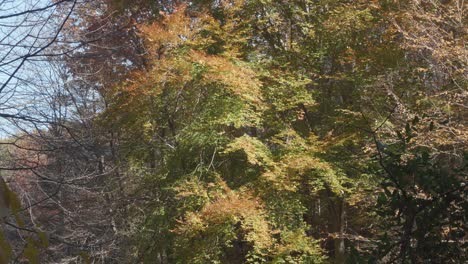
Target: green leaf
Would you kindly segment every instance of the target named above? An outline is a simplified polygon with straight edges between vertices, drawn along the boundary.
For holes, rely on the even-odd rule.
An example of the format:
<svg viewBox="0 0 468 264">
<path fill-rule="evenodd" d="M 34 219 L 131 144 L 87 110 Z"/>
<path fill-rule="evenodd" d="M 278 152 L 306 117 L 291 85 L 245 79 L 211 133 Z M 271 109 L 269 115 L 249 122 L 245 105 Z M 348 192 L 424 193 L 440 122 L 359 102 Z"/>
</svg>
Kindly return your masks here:
<svg viewBox="0 0 468 264">
<path fill-rule="evenodd" d="M 40 231 L 37 233 L 42 247 L 47 248 L 49 245 L 49 243 L 46 233 L 42 231 Z"/>
<path fill-rule="evenodd" d="M 79 254 L 82 258 L 84 263 L 89 264 L 91 264 L 90 258 L 88 253 L 83 251 Z"/>
<path fill-rule="evenodd" d="M 386 204 L 387 200 L 387 196 L 384 193 L 380 193 L 378 197 L 377 202 L 381 205 L 382 205 Z"/>
<path fill-rule="evenodd" d="M 2 230 L 0 230 L 0 263 L 9 263 L 9 261 L 12 255 L 12 250 L 11 246 L 5 238 L 3 234 Z"/>
<path fill-rule="evenodd" d="M 409 123 L 406 123 L 405 129 L 405 133 L 408 135 L 412 134 L 411 133 L 411 128 Z"/>
<path fill-rule="evenodd" d="M 28 259 L 29 263 L 34 264 L 38 264 L 39 262 L 39 251 L 33 240 L 30 238 L 28 238 L 27 241 L 27 245 L 24 251 L 23 255 Z"/>
</svg>

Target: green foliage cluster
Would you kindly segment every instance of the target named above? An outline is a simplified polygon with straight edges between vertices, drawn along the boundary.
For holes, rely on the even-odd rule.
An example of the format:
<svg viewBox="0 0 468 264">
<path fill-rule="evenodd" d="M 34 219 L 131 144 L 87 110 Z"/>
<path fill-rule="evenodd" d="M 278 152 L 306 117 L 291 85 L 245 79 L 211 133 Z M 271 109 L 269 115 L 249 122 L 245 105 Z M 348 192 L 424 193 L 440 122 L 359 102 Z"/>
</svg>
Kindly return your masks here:
<svg viewBox="0 0 468 264">
<path fill-rule="evenodd" d="M 430 61 L 407 37 L 404 26 L 429 19 L 441 9 L 427 10 L 417 18 L 417 4 L 407 1 L 311 1 L 240 0 L 236 1 L 196 1 L 175 6 L 169 13 L 160 12 L 157 20 L 139 27 L 147 47 L 150 64 L 147 70 L 130 73 L 127 81 L 117 85 L 105 95 L 111 104 L 101 118 L 122 136 L 121 153 L 129 163 L 129 173 L 136 175 L 128 191 L 145 197 L 142 202 L 134 205 L 131 234 L 135 241 L 131 250 L 139 261 L 153 263 L 343 263 L 347 260 L 356 263 L 381 259 L 388 262 L 419 263 L 426 260 L 456 262 L 467 260 L 459 241 L 465 237 L 466 173 L 465 169 L 463 119 L 451 117 L 452 127 L 441 126 L 433 133 L 434 123 L 457 113 L 440 95 L 446 91 L 455 97 L 460 78 L 445 82 L 435 90 L 427 90 L 443 81 L 423 75 L 442 64 L 445 55 L 437 57 L 435 51 Z M 422 115 L 411 124 L 405 123 L 416 114 Z M 423 119 L 431 128 L 421 128 Z"/>
</svg>

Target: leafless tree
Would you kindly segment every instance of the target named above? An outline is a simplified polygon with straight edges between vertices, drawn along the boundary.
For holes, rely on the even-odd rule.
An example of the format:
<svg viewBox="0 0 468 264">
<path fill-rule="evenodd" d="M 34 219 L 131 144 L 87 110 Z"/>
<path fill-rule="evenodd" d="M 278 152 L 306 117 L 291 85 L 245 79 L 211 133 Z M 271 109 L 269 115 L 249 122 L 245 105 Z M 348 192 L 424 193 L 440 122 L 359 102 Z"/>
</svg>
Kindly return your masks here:
<svg viewBox="0 0 468 264">
<path fill-rule="evenodd" d="M 2 157 L 0 164 L 0 171 L 17 193 L 22 203 L 21 213 L 25 223 L 20 226 L 10 217 L 6 221 L 10 236 L 14 241 L 16 261 L 19 261 L 26 246 L 25 236 L 45 231 L 49 239 L 50 247 L 44 251 L 43 261 L 58 263 L 71 263 L 79 258 L 82 251 L 90 252 L 102 260 L 108 256 L 108 249 L 113 247 L 115 227 L 108 217 L 112 210 L 109 204 L 111 200 L 112 182 L 105 179 L 114 169 L 111 165 L 104 165 L 110 153 L 108 143 L 97 137 L 92 121 L 102 103 L 92 86 L 86 87 L 82 83 L 71 80 L 63 62 L 64 57 L 92 42 L 89 38 L 85 41 L 78 39 L 69 40 L 63 30 L 71 27 L 78 19 L 75 12 L 81 5 L 86 5 L 87 1 L 69 0 L 50 1 L 32 0 L 17 1 L 3 0 L 0 3 L 0 117 L 2 125 L 0 129 Z"/>
</svg>

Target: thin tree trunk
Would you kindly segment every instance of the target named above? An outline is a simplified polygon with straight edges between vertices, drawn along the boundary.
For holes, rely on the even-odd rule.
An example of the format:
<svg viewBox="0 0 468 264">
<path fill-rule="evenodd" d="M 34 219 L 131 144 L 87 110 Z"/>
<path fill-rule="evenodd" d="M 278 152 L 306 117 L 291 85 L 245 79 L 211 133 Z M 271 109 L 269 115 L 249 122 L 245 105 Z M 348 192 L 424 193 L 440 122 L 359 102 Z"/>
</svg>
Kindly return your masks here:
<svg viewBox="0 0 468 264">
<path fill-rule="evenodd" d="M 330 191 L 328 191 L 329 206 L 328 207 L 330 223 L 329 228 L 329 233 L 333 234 L 333 255 L 334 263 L 339 264 L 345 263 L 346 259 L 346 255 L 345 240 L 344 236 L 345 232 L 345 203 L 343 198 L 337 197 Z"/>
<path fill-rule="evenodd" d="M 345 208 L 344 199 L 340 198 L 337 202 L 338 203 L 337 222 L 337 226 L 338 236 L 339 237 L 335 238 L 334 244 L 335 252 L 335 263 L 340 264 L 345 263 L 346 258 L 345 245 L 345 240 L 344 236 L 345 230 Z"/>
</svg>

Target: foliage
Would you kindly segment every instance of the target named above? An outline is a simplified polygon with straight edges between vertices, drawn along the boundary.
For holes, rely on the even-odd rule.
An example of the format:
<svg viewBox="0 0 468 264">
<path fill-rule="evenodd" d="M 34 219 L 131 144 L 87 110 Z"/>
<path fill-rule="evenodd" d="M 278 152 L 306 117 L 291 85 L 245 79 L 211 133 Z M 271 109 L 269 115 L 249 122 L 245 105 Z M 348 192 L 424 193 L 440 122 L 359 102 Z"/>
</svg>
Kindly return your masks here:
<svg viewBox="0 0 468 264">
<path fill-rule="evenodd" d="M 81 229 L 92 234 L 105 233 L 114 238 L 111 253 L 100 259 L 94 247 L 80 257 L 87 262 L 177 263 L 460 263 L 466 260 L 466 103 L 466 20 L 463 3 L 459 1 L 326 0 L 322 1 L 303 0 L 137 1 L 116 0 L 87 3 L 83 7 L 96 6 L 100 9 L 78 14 L 67 36 L 75 36 L 75 29 L 87 36 L 106 35 L 64 61 L 77 86 L 75 93 L 96 91 L 101 103 L 92 102 L 93 110 L 84 96 L 77 101 L 71 92 L 68 100 L 78 105 L 72 112 L 82 118 L 47 128 L 37 134 L 51 137 L 38 145 L 65 142 L 52 154 L 37 151 L 47 158 L 42 165 L 49 173 L 64 174 L 78 174 L 96 170 L 90 163 L 98 163 L 99 174 L 86 184 L 88 193 L 76 191 L 77 199 L 105 201 L 99 208 L 107 211 L 112 232 L 83 224 Z M 35 153 L 24 150 L 14 154 L 31 163 Z M 24 250 L 33 260 L 39 256 L 30 241 Z M 63 195 L 57 201 L 70 201 Z"/>
<path fill-rule="evenodd" d="M 379 248 L 380 252 L 389 263 L 397 259 L 403 262 L 419 263 L 421 260 L 428 259 L 450 263 L 466 262 L 463 246 L 464 229 L 466 204 L 466 188 L 465 184 L 466 174 L 466 151 L 460 156 L 440 153 L 429 148 L 415 144 L 416 130 L 425 128 L 420 125 L 416 125 L 417 118 L 413 126 L 408 124 L 404 133 L 398 133 L 399 139 L 395 142 L 379 150 L 379 157 L 385 176 L 381 183 L 382 189 L 378 196 L 378 213 L 383 219 L 382 224 L 383 236 Z"/>
<path fill-rule="evenodd" d="M 378 185 L 381 176 L 392 177 L 388 171 L 380 172 L 376 167 L 408 173 L 406 166 L 425 168 L 420 173 L 437 175 L 432 163 L 405 165 L 398 158 L 387 162 L 388 153 L 376 164 L 375 139 L 377 135 L 390 140 L 394 135 L 390 128 L 405 126 L 401 119 L 410 117 L 415 110 L 427 113 L 418 100 L 429 100 L 434 95 L 409 91 L 413 95 L 400 97 L 400 90 L 412 84 L 416 92 L 423 85 L 417 78 L 422 61 L 412 61 L 411 56 L 417 56 L 426 38 L 416 41 L 406 33 L 420 25 L 410 22 L 416 18 L 417 3 L 409 3 L 399 8 L 390 8 L 382 1 L 348 3 L 344 1 L 294 1 L 287 5 L 274 1 L 198 1 L 190 4 L 176 6 L 170 13 L 159 12 L 160 19 L 140 27 L 141 36 L 145 39 L 151 66 L 148 70 L 131 73 L 128 82 L 117 84 L 108 96 L 113 103 L 104 117 L 118 126 L 128 146 L 123 146 L 128 159 L 139 160 L 137 168 L 149 163 L 151 168 L 146 181 L 157 181 L 158 195 L 166 198 L 151 210 L 158 211 L 146 223 L 145 230 L 159 230 L 156 257 L 164 261 L 200 263 L 313 263 L 323 261 L 326 257 L 317 246 L 318 239 L 323 239 L 322 246 L 337 263 L 342 263 L 348 254 L 357 258 L 369 258 L 376 249 L 369 243 L 358 250 L 353 246 L 362 241 L 379 241 L 378 252 L 392 251 L 378 235 L 390 225 L 404 229 L 407 215 L 401 213 L 402 221 L 391 222 L 393 205 L 384 206 L 374 214 L 367 209 L 374 204 L 366 197 L 378 197 L 379 201 L 392 199 L 388 184 L 394 184 L 392 190 L 400 188 L 400 183 L 383 181 L 383 192 Z M 404 262 L 413 233 L 401 235 L 396 230 L 392 241 L 403 241 L 399 259 Z M 447 216 L 441 215 L 440 221 L 427 226 L 418 222 L 426 232 L 442 241 L 433 228 L 442 228 Z M 423 194 L 415 193 L 395 203 L 407 205 L 401 212 L 408 212 L 411 203 Z M 345 229 L 346 217 L 359 234 L 351 235 Z M 364 219 L 381 221 L 381 226 L 366 225 Z M 429 12 L 421 21 L 435 21 L 434 14 Z M 434 53 L 433 59 L 438 62 L 447 58 Z M 415 138 L 415 151 L 425 147 Z M 429 206 L 417 213 L 428 217 Z M 418 259 L 436 258 L 418 253 Z M 402 76 L 400 80 L 392 79 L 393 75 Z M 152 259 L 146 252 L 144 259 Z M 387 151 L 397 147 L 389 145 Z"/>
</svg>

